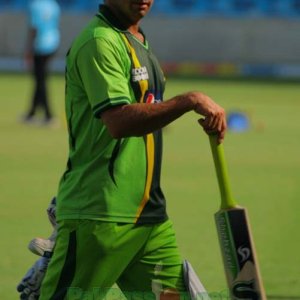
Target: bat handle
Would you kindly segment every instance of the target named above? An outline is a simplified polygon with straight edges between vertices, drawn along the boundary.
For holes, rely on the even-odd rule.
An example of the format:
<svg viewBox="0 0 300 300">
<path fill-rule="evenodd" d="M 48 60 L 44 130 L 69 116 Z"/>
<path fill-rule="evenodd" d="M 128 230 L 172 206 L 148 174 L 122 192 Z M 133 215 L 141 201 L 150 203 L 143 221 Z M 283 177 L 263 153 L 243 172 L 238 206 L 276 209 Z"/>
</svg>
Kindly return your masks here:
<svg viewBox="0 0 300 300">
<path fill-rule="evenodd" d="M 237 202 L 233 199 L 231 191 L 229 182 L 229 178 L 226 164 L 223 146 L 222 144 L 218 144 L 217 137 L 217 135 L 213 134 L 214 135 L 209 135 L 210 144 L 214 162 L 215 167 L 219 186 L 221 197 L 221 208 L 224 209 L 232 208 L 237 207 Z"/>
</svg>

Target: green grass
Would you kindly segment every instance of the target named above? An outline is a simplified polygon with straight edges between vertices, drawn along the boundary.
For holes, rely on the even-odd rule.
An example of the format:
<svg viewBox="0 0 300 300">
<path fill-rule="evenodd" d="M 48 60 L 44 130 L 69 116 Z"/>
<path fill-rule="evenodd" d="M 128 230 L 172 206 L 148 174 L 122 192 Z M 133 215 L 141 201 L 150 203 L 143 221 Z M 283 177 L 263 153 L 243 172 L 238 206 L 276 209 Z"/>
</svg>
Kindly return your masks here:
<svg viewBox="0 0 300 300">
<path fill-rule="evenodd" d="M 242 133 L 228 133 L 224 144 L 234 196 L 240 204 L 248 208 L 265 286 L 268 295 L 300 298 L 300 223 L 299 219 L 300 203 L 300 124 L 299 120 L 300 104 L 300 85 L 295 83 L 197 80 L 168 79 L 166 97 L 189 90 L 201 90 L 210 95 L 228 110 L 242 110 L 250 116 L 251 126 L 249 131 Z M 51 98 L 56 114 L 63 125 L 58 129 L 51 129 L 20 125 L 18 119 L 26 109 L 31 92 L 31 79 L 25 75 L 1 74 L 0 79 L 0 132 L 1 136 L 0 155 L 0 179 L 1 223 L 0 294 L 2 300 L 12 300 L 17 298 L 15 287 L 21 277 L 36 257 L 26 249 L 28 242 L 35 236 L 47 236 L 51 230 L 45 211 L 50 199 L 56 192 L 58 181 L 65 167 L 67 154 L 67 142 L 63 108 L 64 80 L 60 75 L 50 77 Z M 178 242 L 183 256 L 191 261 L 201 279 L 209 291 L 221 292 L 226 286 L 214 222 L 213 215 L 219 208 L 220 199 L 208 139 L 197 123 L 198 115 L 189 113 L 165 129 L 165 145 L 162 183 L 168 200 L 168 210 L 177 232 Z"/>
</svg>

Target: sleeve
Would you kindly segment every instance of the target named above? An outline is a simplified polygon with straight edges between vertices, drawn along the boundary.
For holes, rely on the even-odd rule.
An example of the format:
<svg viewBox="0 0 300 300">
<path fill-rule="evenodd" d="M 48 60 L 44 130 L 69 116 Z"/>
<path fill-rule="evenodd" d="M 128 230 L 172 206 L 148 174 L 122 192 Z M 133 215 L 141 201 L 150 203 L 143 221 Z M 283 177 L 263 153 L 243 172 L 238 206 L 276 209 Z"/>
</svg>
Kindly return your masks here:
<svg viewBox="0 0 300 300">
<path fill-rule="evenodd" d="M 110 108 L 118 105 L 129 104 L 132 102 L 129 85 L 129 73 L 127 52 L 123 53 L 119 48 L 110 41 L 100 38 L 89 40 L 79 51 L 77 59 L 77 66 L 80 77 L 87 95 L 95 117 L 100 117 L 102 112 Z"/>
</svg>

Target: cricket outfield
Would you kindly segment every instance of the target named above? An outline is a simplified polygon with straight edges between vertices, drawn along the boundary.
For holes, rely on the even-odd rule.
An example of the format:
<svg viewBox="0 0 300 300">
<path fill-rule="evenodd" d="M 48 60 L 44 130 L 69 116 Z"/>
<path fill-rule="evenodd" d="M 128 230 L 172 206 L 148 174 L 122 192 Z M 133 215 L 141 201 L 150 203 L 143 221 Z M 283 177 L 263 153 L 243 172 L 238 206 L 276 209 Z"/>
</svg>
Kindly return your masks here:
<svg viewBox="0 0 300 300">
<path fill-rule="evenodd" d="M 250 128 L 243 132 L 228 132 L 224 145 L 231 181 L 233 193 L 240 204 L 248 209 L 262 275 L 268 299 L 300 299 L 300 223 L 299 219 L 300 203 L 300 124 L 299 120 L 300 104 L 300 83 L 272 81 L 248 81 L 191 79 L 175 79 L 169 78 L 167 82 L 166 98 L 188 90 L 202 90 L 226 108 L 227 112 L 236 111 L 245 113 L 249 120 Z M 31 80 L 28 75 L 0 74 L 0 131 L 1 135 L 0 158 L 1 171 L 0 176 L 1 225 L 0 294 L 2 300 L 13 300 L 17 298 L 15 287 L 28 268 L 37 258 L 26 249 L 28 243 L 34 236 L 47 237 L 51 232 L 51 226 L 47 219 L 45 210 L 51 198 L 56 192 L 58 181 L 66 165 L 67 149 L 67 140 L 64 116 L 64 77 L 59 75 L 51 76 L 49 84 L 52 104 L 60 123 L 60 128 L 48 128 L 37 126 L 25 126 L 17 120 L 26 109 L 31 92 Z M 193 113 L 188 113 L 164 130 L 165 136 L 164 158 L 162 182 L 168 202 L 169 214 L 177 231 L 178 242 L 184 258 L 189 259 L 207 289 L 211 292 L 220 293 L 226 289 L 225 278 L 213 215 L 219 208 L 220 198 L 208 139 L 197 123 L 198 116 Z"/>
</svg>

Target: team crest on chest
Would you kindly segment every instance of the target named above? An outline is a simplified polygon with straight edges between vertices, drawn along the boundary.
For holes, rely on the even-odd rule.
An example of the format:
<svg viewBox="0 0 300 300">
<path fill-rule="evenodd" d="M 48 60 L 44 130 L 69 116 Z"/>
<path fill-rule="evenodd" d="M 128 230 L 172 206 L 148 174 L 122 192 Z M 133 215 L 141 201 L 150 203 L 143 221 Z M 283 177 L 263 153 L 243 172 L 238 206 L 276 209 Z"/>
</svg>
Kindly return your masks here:
<svg viewBox="0 0 300 300">
<path fill-rule="evenodd" d="M 146 67 L 144 66 L 137 68 L 133 68 L 132 71 L 132 80 L 133 82 L 137 82 L 143 80 L 148 80 L 149 78 L 148 72 Z"/>
</svg>

